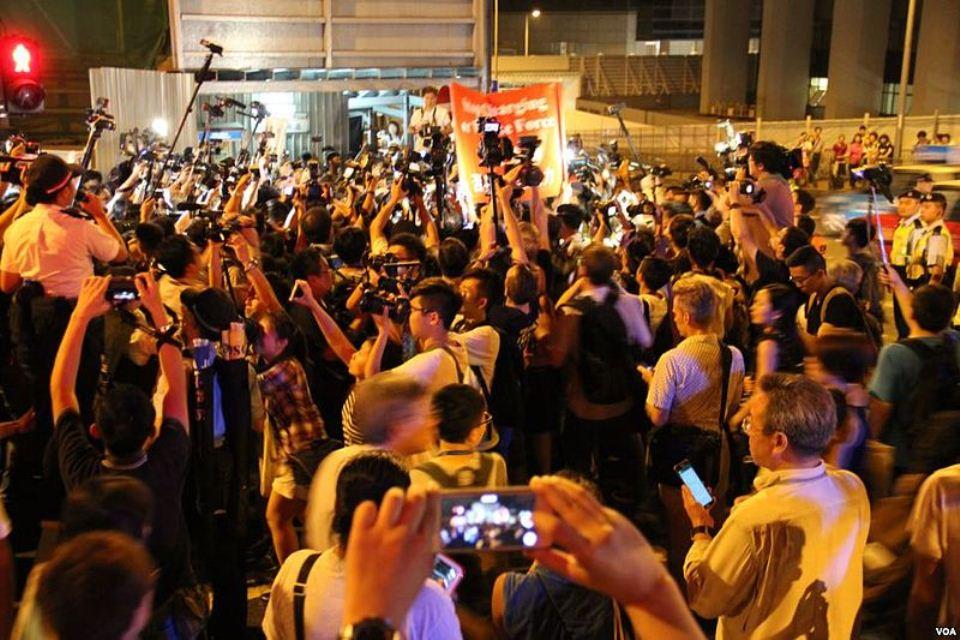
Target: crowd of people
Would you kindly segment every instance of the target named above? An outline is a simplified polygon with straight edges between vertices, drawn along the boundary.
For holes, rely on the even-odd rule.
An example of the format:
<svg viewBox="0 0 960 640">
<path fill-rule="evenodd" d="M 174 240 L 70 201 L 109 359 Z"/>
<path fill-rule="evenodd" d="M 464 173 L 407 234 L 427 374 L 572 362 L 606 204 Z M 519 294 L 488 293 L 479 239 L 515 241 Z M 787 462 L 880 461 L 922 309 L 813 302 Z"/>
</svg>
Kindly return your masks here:
<svg viewBox="0 0 960 640">
<path fill-rule="evenodd" d="M 5 513 L 0 513 L 0 634 L 17 638 L 241 638 L 247 632 L 248 584 L 270 584 L 261 627 L 267 638 L 849 638 L 871 628 L 896 637 L 931 637 L 935 628 L 960 627 L 960 346 L 952 244 L 941 195 L 912 189 L 898 195 L 899 224 L 883 256 L 872 219 L 849 220 L 838 259 L 827 259 L 808 191 L 796 189 L 785 149 L 760 140 L 744 147 L 734 176 L 703 169 L 697 181 L 678 185 L 647 177 L 626 161 L 584 189 L 573 171 L 562 196 L 547 198 L 521 179 L 523 164 L 499 166 L 493 201 L 464 212 L 448 165 L 428 177 L 390 171 L 367 158 L 344 161 L 337 152 L 278 161 L 263 153 L 231 179 L 205 174 L 187 161 L 156 177 L 153 158 L 130 158 L 103 177 L 43 153 L 1 188 L 6 208 L 0 217 L 0 282 Z M 449 552 L 456 588 L 434 577 L 441 526 L 441 500 L 445 490 L 495 492 L 508 486 L 533 491 L 535 542 L 520 551 Z M 443 139 L 450 124 L 431 96 L 410 130 Z M 687 464 L 707 487 L 706 501 L 676 471 Z M 824 143 L 813 140 L 808 161 L 815 174 Z M 34 562 L 15 561 L 11 551 L 36 550 Z M 883 305 L 894 298 L 893 330 Z"/>
<path fill-rule="evenodd" d="M 833 189 L 843 188 L 848 182 L 851 189 L 864 181 L 856 175 L 855 170 L 880 164 L 892 165 L 895 159 L 893 142 L 888 134 L 868 129 L 867 125 L 861 125 L 849 138 L 844 134 L 839 134 L 831 147 L 825 143 L 822 127 L 816 126 L 809 131 L 801 133 L 794 146 L 802 153 L 802 170 L 797 176 L 800 186 L 814 185 L 819 180 L 828 178 Z M 917 132 L 911 152 L 915 154 L 922 152 L 924 148 L 932 144 L 951 145 L 951 136 L 947 133 L 939 133 L 932 137 L 923 129 Z"/>
</svg>

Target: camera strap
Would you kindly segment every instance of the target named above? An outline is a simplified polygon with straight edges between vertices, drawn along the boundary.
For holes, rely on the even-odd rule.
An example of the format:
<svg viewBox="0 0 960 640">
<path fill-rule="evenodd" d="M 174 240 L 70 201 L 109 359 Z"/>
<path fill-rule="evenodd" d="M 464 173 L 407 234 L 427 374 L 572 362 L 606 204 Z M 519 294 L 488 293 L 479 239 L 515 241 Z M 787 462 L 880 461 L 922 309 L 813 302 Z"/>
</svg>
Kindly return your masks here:
<svg viewBox="0 0 960 640">
<path fill-rule="evenodd" d="M 293 589 L 293 606 L 295 633 L 296 640 L 305 640 L 305 612 L 306 586 L 309 575 L 314 565 L 321 555 L 318 551 L 310 554 L 305 558 L 298 574 L 297 579 Z"/>
</svg>

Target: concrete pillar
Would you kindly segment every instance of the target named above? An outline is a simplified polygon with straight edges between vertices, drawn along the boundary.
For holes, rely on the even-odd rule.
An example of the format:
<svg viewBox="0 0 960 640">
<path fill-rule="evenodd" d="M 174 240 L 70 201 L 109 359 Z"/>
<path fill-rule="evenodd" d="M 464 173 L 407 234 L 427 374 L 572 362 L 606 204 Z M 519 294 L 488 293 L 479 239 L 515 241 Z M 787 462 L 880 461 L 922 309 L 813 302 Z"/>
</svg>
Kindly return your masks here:
<svg viewBox="0 0 960 640">
<path fill-rule="evenodd" d="M 712 105 L 719 103 L 745 103 L 748 78 L 748 54 L 751 0 L 706 0 L 701 81 L 700 113 L 709 113 Z"/>
<path fill-rule="evenodd" d="M 824 101 L 826 118 L 847 118 L 860 117 L 864 112 L 878 113 L 880 106 L 889 28 L 891 0 L 834 0 L 827 90 Z"/>
<path fill-rule="evenodd" d="M 960 0 L 923 0 L 915 68 L 913 76 L 913 100 L 909 113 L 913 115 L 928 115 L 939 109 L 940 113 L 960 113 L 960 39 L 957 34 L 960 23 Z"/>
<path fill-rule="evenodd" d="M 791 120 L 804 118 L 809 90 L 809 70 L 813 31 L 813 15 L 815 0 L 764 0 L 763 9 L 757 94 L 758 115 L 767 120 Z"/>
</svg>

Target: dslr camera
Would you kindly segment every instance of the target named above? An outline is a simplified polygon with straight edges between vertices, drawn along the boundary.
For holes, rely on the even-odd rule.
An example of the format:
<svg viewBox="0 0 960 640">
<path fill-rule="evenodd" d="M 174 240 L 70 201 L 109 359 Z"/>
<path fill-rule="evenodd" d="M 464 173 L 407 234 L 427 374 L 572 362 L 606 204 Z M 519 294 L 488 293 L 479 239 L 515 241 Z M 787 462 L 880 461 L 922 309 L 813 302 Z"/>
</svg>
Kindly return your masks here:
<svg viewBox="0 0 960 640">
<path fill-rule="evenodd" d="M 544 178 L 544 174 L 542 170 L 533 163 L 533 158 L 537 148 L 539 148 L 541 141 L 537 136 L 522 136 L 518 143 L 519 150 L 515 151 L 514 159 L 522 166 L 518 179 L 523 186 L 528 187 L 540 186 Z"/>
<path fill-rule="evenodd" d="M 394 322 L 402 324 L 408 319 L 410 312 L 410 302 L 407 297 L 384 290 L 384 280 L 390 281 L 390 279 L 382 279 L 377 287 L 367 284 L 359 302 L 359 310 L 363 312 L 378 315 L 387 310 L 389 318 Z"/>
<path fill-rule="evenodd" d="M 765 191 L 761 188 L 752 180 L 747 179 L 739 182 L 739 194 L 750 198 L 753 204 L 759 204 L 765 199 Z"/>
<path fill-rule="evenodd" d="M 505 136 L 501 135 L 501 125 L 496 118 L 479 117 L 478 122 L 478 127 L 481 134 L 481 142 L 477 152 L 482 164 L 480 165 L 491 169 L 512 158 L 514 154 L 512 142 Z"/>
<path fill-rule="evenodd" d="M 852 174 L 858 179 L 869 183 L 874 190 L 880 193 L 891 202 L 893 202 L 893 195 L 891 191 L 892 175 L 889 168 L 886 164 L 876 164 L 857 168 L 852 170 Z"/>
</svg>

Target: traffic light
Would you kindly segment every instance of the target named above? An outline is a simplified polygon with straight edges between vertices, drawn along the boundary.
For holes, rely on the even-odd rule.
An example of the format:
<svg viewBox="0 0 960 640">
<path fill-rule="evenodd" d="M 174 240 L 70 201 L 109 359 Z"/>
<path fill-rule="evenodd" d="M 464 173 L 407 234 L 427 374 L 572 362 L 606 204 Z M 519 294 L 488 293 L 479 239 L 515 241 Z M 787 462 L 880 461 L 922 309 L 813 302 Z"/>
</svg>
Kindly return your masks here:
<svg viewBox="0 0 960 640">
<path fill-rule="evenodd" d="M 40 80 L 40 50 L 38 44 L 33 40 L 16 36 L 0 38 L 0 76 L 3 82 L 3 95 L 9 114 L 25 114 L 42 112 L 44 107 L 45 92 Z"/>
</svg>

